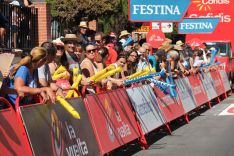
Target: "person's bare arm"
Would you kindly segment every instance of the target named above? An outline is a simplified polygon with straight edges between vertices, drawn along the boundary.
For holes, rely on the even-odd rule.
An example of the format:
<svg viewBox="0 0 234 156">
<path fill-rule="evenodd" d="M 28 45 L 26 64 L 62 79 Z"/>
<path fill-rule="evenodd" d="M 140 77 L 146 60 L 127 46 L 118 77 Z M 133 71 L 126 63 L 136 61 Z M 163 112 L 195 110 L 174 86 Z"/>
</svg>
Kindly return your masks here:
<svg viewBox="0 0 234 156">
<path fill-rule="evenodd" d="M 94 75 L 95 74 L 92 64 L 86 63 L 85 63 L 81 65 L 81 69 L 82 73 L 85 77 L 90 77 Z"/>
<path fill-rule="evenodd" d="M 26 86 L 23 79 L 19 77 L 17 77 L 14 82 L 14 88 L 18 94 L 20 96 L 24 96 L 26 94 L 32 94 L 30 95 L 41 94 L 43 92 L 45 92 L 53 103 L 55 102 L 55 95 L 52 90 L 51 88 L 47 87 L 37 88 L 33 88 Z"/>
</svg>

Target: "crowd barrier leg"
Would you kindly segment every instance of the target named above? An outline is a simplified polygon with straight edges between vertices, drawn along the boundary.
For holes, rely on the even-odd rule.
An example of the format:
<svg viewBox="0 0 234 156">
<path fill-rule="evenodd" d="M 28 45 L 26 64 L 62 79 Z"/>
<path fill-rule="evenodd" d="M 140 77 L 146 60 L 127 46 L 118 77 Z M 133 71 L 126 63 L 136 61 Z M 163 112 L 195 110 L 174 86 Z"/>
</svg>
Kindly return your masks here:
<svg viewBox="0 0 234 156">
<path fill-rule="evenodd" d="M 169 123 L 167 123 L 165 124 L 166 130 L 167 130 L 169 135 L 172 135 L 172 131 L 170 127 Z"/>
<path fill-rule="evenodd" d="M 136 121 L 138 130 L 140 133 L 139 143 L 140 143 L 142 149 L 144 150 L 149 148 L 149 146 L 146 139 L 142 129 L 140 125 L 140 123 L 138 119 L 135 111 L 132 105 L 130 105 L 131 109 Z M 126 90 L 126 88 L 124 85 L 123 89 Z M 132 84 L 132 88 L 134 85 L 135 84 Z"/>
<path fill-rule="evenodd" d="M 210 100 L 207 104 L 210 109 L 212 108 Z"/>
<path fill-rule="evenodd" d="M 187 112 L 184 116 L 185 120 L 187 123 L 188 125 L 190 123 L 189 116 L 188 118 L 188 114 Z"/>
<path fill-rule="evenodd" d="M 218 95 L 217 100 L 218 104 L 221 102 L 220 97 Z"/>
<path fill-rule="evenodd" d="M 137 127 L 140 134 L 139 142 L 140 144 L 142 149 L 144 150 L 149 148 L 149 146 L 146 139 L 142 129 L 140 125 L 140 123 L 138 119 L 137 118 L 136 113 L 132 105 L 130 105 L 130 107 L 131 109 L 137 124 Z"/>
</svg>

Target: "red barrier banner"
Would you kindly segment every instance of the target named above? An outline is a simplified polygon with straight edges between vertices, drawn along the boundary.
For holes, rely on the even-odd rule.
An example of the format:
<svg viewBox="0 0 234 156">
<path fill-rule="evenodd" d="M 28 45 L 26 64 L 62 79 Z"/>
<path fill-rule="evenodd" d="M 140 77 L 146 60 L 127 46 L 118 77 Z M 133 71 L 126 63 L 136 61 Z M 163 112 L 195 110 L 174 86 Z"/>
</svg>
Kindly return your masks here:
<svg viewBox="0 0 234 156">
<path fill-rule="evenodd" d="M 213 80 L 210 74 L 210 72 L 208 73 L 204 73 L 200 74 L 200 78 L 202 82 L 204 88 L 208 97 L 209 102 L 210 101 L 218 96 L 215 88 Z"/>
<path fill-rule="evenodd" d="M 178 89 L 178 91 L 177 89 L 179 97 L 181 100 L 182 104 L 185 111 L 185 113 L 187 113 L 196 108 L 196 104 L 195 100 L 193 96 L 192 90 L 187 77 L 182 78 L 176 79 L 175 78 L 175 83 Z"/>
<path fill-rule="evenodd" d="M 178 96 L 175 98 L 171 97 L 168 93 L 168 95 L 166 95 L 159 89 L 160 88 L 154 87 L 154 90 L 156 94 L 156 97 L 158 101 L 161 111 L 162 109 L 163 114 L 166 119 L 167 122 L 169 122 L 176 119 L 177 118 L 182 116 L 185 115 L 185 111 L 181 102 Z"/>
<path fill-rule="evenodd" d="M 31 156 L 32 154 L 33 153 L 29 152 L 30 147 L 25 147 L 27 146 L 25 142 L 26 140 L 23 139 L 22 135 L 23 133 L 20 128 L 19 125 L 14 109 L 12 107 L 6 106 L 9 108 L 0 109 L 0 156 Z M 1 100 L 3 99 L 0 99 L 0 106 L 6 105 L 6 103 Z"/>
<path fill-rule="evenodd" d="M 140 137 L 140 134 L 138 130 L 137 123 L 130 106 L 130 102 L 126 93 L 125 89 L 119 89 L 117 90 L 111 91 L 104 93 L 93 95 L 87 95 L 87 105 L 90 112 L 91 119 L 95 128 L 96 134 L 100 143 L 102 155 L 103 154 L 107 153 L 123 145 Z"/>
<path fill-rule="evenodd" d="M 209 102 L 209 101 L 208 97 L 204 88 L 199 74 L 195 75 L 190 75 L 188 78 L 190 85 L 192 89 L 193 95 L 195 99 L 197 107 L 198 106 L 199 106 L 208 102 Z"/>
<path fill-rule="evenodd" d="M 227 74 L 225 70 L 219 70 L 220 76 L 224 87 L 225 91 L 226 92 L 230 90 L 231 90 L 230 82 L 229 82 Z"/>
<path fill-rule="evenodd" d="M 218 96 L 224 94 L 225 92 L 225 90 L 223 86 L 222 81 L 220 78 L 219 72 L 217 71 L 212 71 L 210 72 L 214 85 L 214 86 L 216 90 L 216 92 Z"/>
<path fill-rule="evenodd" d="M 80 119 L 73 118 L 60 104 L 36 104 L 28 106 L 21 106 L 20 110 L 25 127 L 33 152 L 35 156 L 95 156 L 99 156 L 100 152 L 98 144 L 95 138 L 95 135 L 91 125 L 87 111 L 83 102 L 81 98 L 75 98 L 67 100 L 70 104 L 80 115 Z"/>
<path fill-rule="evenodd" d="M 126 90 L 129 97 L 136 113 L 137 115 L 138 120 L 139 120 L 144 134 L 146 134 L 163 125 L 164 125 L 165 121 L 165 120 L 160 109 L 155 95 L 151 86 L 147 85 L 146 85 L 138 87 L 130 88 L 129 88 Z"/>
</svg>

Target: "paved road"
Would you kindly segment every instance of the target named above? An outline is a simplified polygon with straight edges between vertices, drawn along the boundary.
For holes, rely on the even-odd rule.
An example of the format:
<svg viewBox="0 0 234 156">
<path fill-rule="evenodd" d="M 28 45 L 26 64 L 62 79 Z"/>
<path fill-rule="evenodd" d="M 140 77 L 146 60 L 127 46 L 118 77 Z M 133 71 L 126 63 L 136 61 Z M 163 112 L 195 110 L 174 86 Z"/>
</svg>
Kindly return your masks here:
<svg viewBox="0 0 234 156">
<path fill-rule="evenodd" d="M 219 104 L 213 105 L 213 108 L 205 111 L 198 116 L 194 117 L 189 124 L 180 125 L 176 127 L 176 125 L 172 135 L 167 135 L 161 136 L 164 134 L 158 134 L 152 135 L 147 139 L 154 137 L 154 143 L 150 146 L 148 150 L 142 150 L 134 154 L 134 156 L 234 156 L 234 115 L 218 115 L 226 108 L 232 104 L 234 104 L 234 95 L 233 95 L 226 99 Z"/>
</svg>

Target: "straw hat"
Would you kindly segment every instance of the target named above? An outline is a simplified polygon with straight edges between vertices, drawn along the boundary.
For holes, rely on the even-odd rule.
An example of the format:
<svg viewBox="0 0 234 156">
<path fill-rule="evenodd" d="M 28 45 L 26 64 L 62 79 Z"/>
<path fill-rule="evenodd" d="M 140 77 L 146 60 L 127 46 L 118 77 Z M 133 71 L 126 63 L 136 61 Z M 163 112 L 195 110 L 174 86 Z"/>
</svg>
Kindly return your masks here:
<svg viewBox="0 0 234 156">
<path fill-rule="evenodd" d="M 62 43 L 63 42 L 68 41 L 77 41 L 78 43 L 79 39 L 80 38 L 76 38 L 78 37 L 74 34 L 66 34 L 64 38 L 61 38 Z"/>
<path fill-rule="evenodd" d="M 180 51 L 184 49 L 182 47 L 178 45 L 174 45 L 173 49 Z"/>
<path fill-rule="evenodd" d="M 176 43 L 176 45 L 181 46 L 184 44 L 181 40 L 178 40 Z"/>
<path fill-rule="evenodd" d="M 160 47 L 157 49 L 162 49 L 166 51 L 166 52 L 173 48 L 173 46 L 169 43 L 171 42 L 165 41 L 164 41 Z"/>
<path fill-rule="evenodd" d="M 122 30 L 124 31 L 121 31 L 119 38 L 124 37 L 122 36 L 130 35 L 130 33 L 126 30 Z"/>
<path fill-rule="evenodd" d="M 54 40 L 51 42 L 57 46 L 64 46 L 64 44 L 61 40 L 61 38 L 58 38 Z"/>
<path fill-rule="evenodd" d="M 85 21 L 81 21 L 79 25 L 80 28 L 84 28 L 88 29 L 87 23 Z"/>
</svg>

